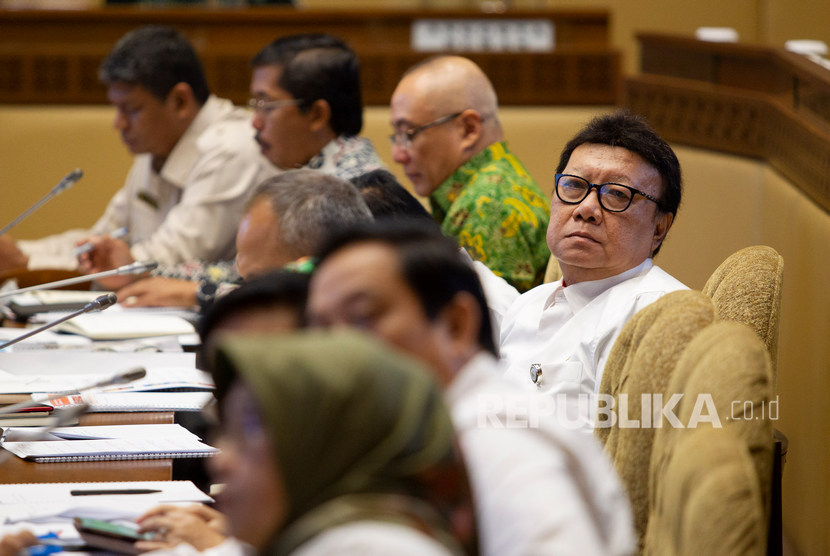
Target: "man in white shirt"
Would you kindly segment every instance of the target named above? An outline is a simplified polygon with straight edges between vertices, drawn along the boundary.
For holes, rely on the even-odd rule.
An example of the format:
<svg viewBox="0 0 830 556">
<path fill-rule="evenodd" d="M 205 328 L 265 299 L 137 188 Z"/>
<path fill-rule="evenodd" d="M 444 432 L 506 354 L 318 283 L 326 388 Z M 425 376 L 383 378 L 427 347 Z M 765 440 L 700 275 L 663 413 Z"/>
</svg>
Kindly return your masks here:
<svg viewBox="0 0 830 556">
<path fill-rule="evenodd" d="M 432 226 L 378 222 L 372 227 L 344 230 L 324 246 L 309 292 L 308 315 L 312 326 L 350 325 L 360 327 L 431 365 L 443 386 L 467 466 L 475 500 L 482 555 L 577 554 L 629 554 L 634 549 L 628 501 L 603 451 L 593 438 L 558 426 L 543 410 L 532 407 L 536 396 L 529 395 L 503 379 L 499 371 L 486 302 L 474 270 L 461 256 L 456 245 Z"/>
<path fill-rule="evenodd" d="M 31 268 L 52 267 L 76 268 L 78 264 L 74 250 L 77 243 L 90 236 L 105 235 L 124 227 L 129 234 L 122 240 L 111 239 L 108 246 L 137 260 L 152 259 L 166 266 L 193 259 L 214 260 L 233 258 L 234 252 L 234 234 L 246 201 L 253 187 L 276 170 L 258 153 L 248 112 L 210 94 L 200 61 L 185 37 L 170 27 L 148 26 L 129 32 L 115 46 L 101 65 L 100 78 L 107 86 L 109 100 L 116 108 L 114 123 L 128 149 L 136 156 L 124 186 L 111 200 L 103 216 L 88 230 L 73 230 L 38 240 L 13 242 L 7 238 L 0 240 L 0 268 L 27 266 Z M 98 270 L 92 258 L 85 254 L 81 265 L 86 270 Z"/>
<path fill-rule="evenodd" d="M 666 293 L 687 287 L 651 263 L 672 224 L 681 200 L 681 169 L 672 148 L 639 117 L 624 110 L 595 118 L 564 147 L 557 170 L 546 243 L 562 269 L 562 280 L 538 286 L 516 299 L 503 317 L 500 333 L 500 351 L 507 377 L 529 389 L 552 397 L 558 419 L 565 426 L 591 431 L 594 423 L 598 391 L 604 366 L 614 342 L 624 324 L 639 310 Z"/>
</svg>

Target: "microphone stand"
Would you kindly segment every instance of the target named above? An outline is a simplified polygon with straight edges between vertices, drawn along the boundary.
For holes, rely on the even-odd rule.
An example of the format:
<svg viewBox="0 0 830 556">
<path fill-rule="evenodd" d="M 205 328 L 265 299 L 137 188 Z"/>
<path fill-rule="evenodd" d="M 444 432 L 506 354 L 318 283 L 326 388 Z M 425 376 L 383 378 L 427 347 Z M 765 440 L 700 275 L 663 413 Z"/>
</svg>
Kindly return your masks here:
<svg viewBox="0 0 830 556">
<path fill-rule="evenodd" d="M 44 289 L 55 289 L 63 287 L 91 281 L 106 277 L 119 275 L 138 274 L 150 271 L 157 267 L 158 263 L 154 261 L 143 261 L 129 264 L 110 270 L 92 274 L 27 287 L 0 293 L 0 298 L 3 298 L 31 291 L 36 291 Z"/>
<path fill-rule="evenodd" d="M 37 202 L 0 230 L 0 236 L 4 235 L 7 231 L 11 229 L 52 198 L 73 185 L 84 175 L 81 169 L 75 169 L 64 177 L 50 192 Z"/>
<path fill-rule="evenodd" d="M 0 350 L 12 345 L 73 318 L 79 315 L 90 312 L 100 311 L 116 303 L 117 299 L 116 294 L 110 293 L 97 298 L 80 309 L 31 331 L 6 342 L 0 345 Z"/>
<path fill-rule="evenodd" d="M 127 383 L 143 378 L 146 374 L 146 369 L 143 367 L 137 367 L 107 378 L 90 385 L 85 386 L 76 390 L 70 390 L 51 393 L 45 399 L 42 395 L 35 398 L 33 394 L 32 400 L 27 400 L 11 405 L 0 408 L 0 415 L 17 412 L 19 410 L 30 406 L 35 403 L 47 403 L 69 395 L 79 394 L 92 389 Z"/>
</svg>

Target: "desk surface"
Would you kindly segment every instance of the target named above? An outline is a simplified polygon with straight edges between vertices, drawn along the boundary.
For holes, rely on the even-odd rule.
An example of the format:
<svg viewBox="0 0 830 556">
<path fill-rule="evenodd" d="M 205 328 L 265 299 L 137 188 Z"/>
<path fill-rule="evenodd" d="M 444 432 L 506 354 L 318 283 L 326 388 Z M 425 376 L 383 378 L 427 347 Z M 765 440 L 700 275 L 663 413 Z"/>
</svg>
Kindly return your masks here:
<svg viewBox="0 0 830 556">
<path fill-rule="evenodd" d="M 91 462 L 43 463 L 28 462 L 16 457 L 12 457 L 0 464 L 0 484 L 21 483 L 78 482 L 171 480 L 173 463 L 171 459 Z M 174 422 L 174 412 L 148 412 L 146 413 L 96 413 L 83 416 L 80 424 L 85 425 L 139 424 L 169 424 Z"/>
</svg>

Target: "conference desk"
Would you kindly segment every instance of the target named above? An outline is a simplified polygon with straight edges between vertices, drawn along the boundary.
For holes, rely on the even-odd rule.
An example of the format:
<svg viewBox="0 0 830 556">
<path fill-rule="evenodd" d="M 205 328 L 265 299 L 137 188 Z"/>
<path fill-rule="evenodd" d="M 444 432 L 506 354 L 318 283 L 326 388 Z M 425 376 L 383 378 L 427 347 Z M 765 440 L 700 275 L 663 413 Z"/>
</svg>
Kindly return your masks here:
<svg viewBox="0 0 830 556">
<path fill-rule="evenodd" d="M 172 480 L 173 459 L 84 462 L 50 463 L 39 463 L 29 462 L 16 457 L 11 457 L 0 463 L 0 484 L 25 483 L 69 482 L 129 481 Z M 80 420 L 80 425 L 157 424 L 172 424 L 174 420 L 174 412 L 142 412 L 140 413 L 96 413 L 83 416 Z"/>
</svg>

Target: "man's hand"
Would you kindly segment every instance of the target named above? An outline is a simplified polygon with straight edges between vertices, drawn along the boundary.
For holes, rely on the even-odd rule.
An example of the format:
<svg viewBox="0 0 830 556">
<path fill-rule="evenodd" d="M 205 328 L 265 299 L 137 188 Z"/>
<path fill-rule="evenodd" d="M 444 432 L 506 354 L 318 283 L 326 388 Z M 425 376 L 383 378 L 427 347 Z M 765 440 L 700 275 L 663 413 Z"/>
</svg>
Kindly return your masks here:
<svg viewBox="0 0 830 556">
<path fill-rule="evenodd" d="M 171 548 L 182 542 L 186 542 L 200 551 L 216 546 L 224 542 L 228 535 L 227 521 L 224 515 L 213 509 L 203 505 L 184 506 L 162 505 L 149 511 L 136 520 L 139 525 L 139 533 L 153 532 L 157 534 L 157 539 L 150 541 L 137 541 L 135 545 L 137 549 L 144 551 Z"/>
<path fill-rule="evenodd" d="M 28 258 L 17 246 L 14 240 L 7 236 L 2 236 L 0 239 L 0 271 L 4 271 L 18 269 L 25 269 L 28 265 Z"/>
<path fill-rule="evenodd" d="M 3 536 L 0 540 L 0 556 L 18 556 L 25 547 L 39 544 L 37 539 L 30 531 L 20 531 L 20 532 Z"/>
<path fill-rule="evenodd" d="M 90 250 L 78 256 L 79 269 L 86 274 L 91 274 L 114 269 L 135 262 L 130 253 L 130 247 L 122 240 L 103 235 L 101 236 L 94 236 L 78 242 L 78 246 L 88 243 L 92 246 Z M 98 283 L 108 290 L 117 290 L 138 279 L 136 275 L 124 275 L 99 279 Z"/>
<path fill-rule="evenodd" d="M 136 307 L 161 307 L 166 306 L 189 307 L 197 305 L 197 299 L 196 295 L 199 287 L 199 282 L 158 277 L 150 277 L 127 286 L 116 292 L 122 305 Z"/>
</svg>

